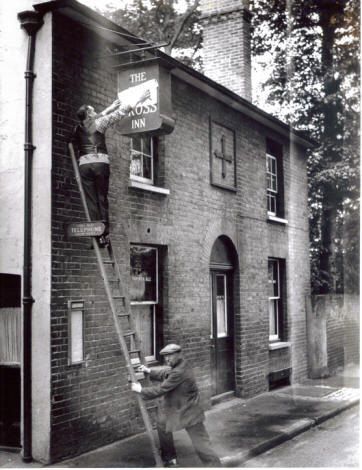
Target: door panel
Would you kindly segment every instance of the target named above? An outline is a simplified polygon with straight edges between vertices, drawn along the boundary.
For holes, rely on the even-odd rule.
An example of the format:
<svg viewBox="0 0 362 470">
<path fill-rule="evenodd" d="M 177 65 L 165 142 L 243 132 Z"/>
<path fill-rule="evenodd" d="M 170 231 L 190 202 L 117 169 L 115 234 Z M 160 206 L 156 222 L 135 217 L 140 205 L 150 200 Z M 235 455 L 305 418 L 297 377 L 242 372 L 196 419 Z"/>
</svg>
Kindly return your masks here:
<svg viewBox="0 0 362 470">
<path fill-rule="evenodd" d="M 212 327 L 211 356 L 213 371 L 212 375 L 214 392 L 217 395 L 234 389 L 235 380 L 234 375 L 234 351 L 233 328 L 232 279 L 232 273 L 219 271 L 211 271 L 212 297 Z"/>
</svg>

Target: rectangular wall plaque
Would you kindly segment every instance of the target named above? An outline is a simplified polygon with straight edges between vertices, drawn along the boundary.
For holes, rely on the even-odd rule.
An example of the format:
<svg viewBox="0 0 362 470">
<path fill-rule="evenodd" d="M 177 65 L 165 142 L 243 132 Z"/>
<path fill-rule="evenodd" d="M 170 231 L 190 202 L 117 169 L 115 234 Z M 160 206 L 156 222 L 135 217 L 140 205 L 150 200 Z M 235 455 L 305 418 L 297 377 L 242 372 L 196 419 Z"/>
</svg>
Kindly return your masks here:
<svg viewBox="0 0 362 470">
<path fill-rule="evenodd" d="M 73 223 L 67 225 L 67 237 L 83 237 L 98 236 L 102 235 L 105 229 L 105 224 L 102 222 L 97 221 L 93 222 L 89 222 Z"/>
<path fill-rule="evenodd" d="M 228 190 L 236 191 L 236 159 L 235 130 L 210 119 L 210 129 L 209 132 L 210 148 L 211 184 Z"/>
<path fill-rule="evenodd" d="M 84 362 L 84 300 L 78 300 L 76 301 L 69 301 L 68 304 L 68 364 L 76 364 Z"/>
</svg>

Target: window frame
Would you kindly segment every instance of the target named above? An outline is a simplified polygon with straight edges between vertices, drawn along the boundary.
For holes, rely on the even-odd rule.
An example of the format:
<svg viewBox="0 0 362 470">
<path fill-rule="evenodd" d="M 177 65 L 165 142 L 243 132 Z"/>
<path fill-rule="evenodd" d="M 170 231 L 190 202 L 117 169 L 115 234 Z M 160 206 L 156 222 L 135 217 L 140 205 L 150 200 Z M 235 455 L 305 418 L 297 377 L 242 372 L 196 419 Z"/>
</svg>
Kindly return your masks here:
<svg viewBox="0 0 362 470">
<path fill-rule="evenodd" d="M 130 307 L 132 312 L 132 306 L 147 306 L 152 309 L 152 314 L 151 312 L 152 320 L 151 318 L 152 326 L 152 344 L 153 354 L 149 355 L 145 355 L 145 358 L 147 362 L 157 361 L 156 360 L 156 356 L 157 352 L 156 349 L 157 345 L 156 328 L 156 308 L 157 304 L 153 303 L 130 303 Z M 131 358 L 131 363 L 133 364 L 137 364 L 139 363 L 138 358 Z M 140 332 L 137 332 L 139 336 L 140 336 Z M 131 314 L 134 315 L 134 313 Z"/>
<path fill-rule="evenodd" d="M 130 246 L 130 250 L 132 246 L 149 248 L 156 251 L 156 262 L 155 271 L 156 275 L 155 280 L 156 300 L 136 301 L 130 299 L 130 307 L 132 311 L 132 306 L 149 306 L 152 310 L 152 320 L 151 318 L 153 335 L 152 339 L 152 343 L 153 354 L 148 356 L 144 355 L 147 362 L 157 361 L 157 325 L 156 321 L 157 311 L 157 307 L 159 304 L 159 249 L 155 246 L 139 243 L 132 243 Z M 131 358 L 131 363 L 135 364 L 139 363 L 137 358 Z M 136 332 L 139 334 L 141 340 L 140 332 Z M 134 315 L 134 313 L 131 314 Z"/>
<path fill-rule="evenodd" d="M 278 161 L 277 157 L 270 154 L 266 152 L 266 164 L 267 186 L 267 203 L 268 215 L 276 216 L 278 212 L 278 194 L 279 196 L 278 187 Z M 275 171 L 273 172 L 273 168 L 269 168 L 269 162 L 273 162 L 275 167 Z M 275 202 L 274 203 L 274 211 L 271 207 L 272 205 L 271 201 Z M 273 180 L 275 180 L 275 190 L 273 187 Z"/>
<path fill-rule="evenodd" d="M 265 159 L 266 171 L 266 199 L 267 197 L 266 205 L 268 220 L 273 221 L 279 221 L 284 223 L 288 222 L 284 219 L 285 215 L 285 209 L 284 192 L 283 145 L 277 141 L 276 141 L 268 137 L 266 139 Z M 273 164 L 276 167 L 273 169 Z"/>
<path fill-rule="evenodd" d="M 135 137 L 131 137 L 130 142 L 130 179 L 134 181 L 151 185 L 154 185 L 155 154 L 155 150 L 157 147 L 154 141 L 155 137 L 153 136 L 141 135 L 136 137 L 141 139 L 141 150 L 133 150 L 133 142 Z M 151 178 L 147 178 L 143 176 L 136 175 L 131 172 L 132 158 L 134 154 L 141 155 L 142 169 L 144 165 L 144 157 L 150 158 L 150 162 Z M 150 143 L 151 155 L 148 154 L 143 151 L 144 143 L 144 138 L 150 138 Z"/>
<path fill-rule="evenodd" d="M 85 323 L 84 319 L 85 313 L 85 301 L 82 299 L 78 299 L 74 300 L 69 300 L 68 303 L 68 366 L 72 365 L 83 364 L 85 361 Z M 76 332 L 79 334 L 76 338 L 80 343 L 78 350 L 81 356 L 80 358 L 75 358 L 74 341 Z M 75 325 L 74 321 L 75 315 L 79 315 L 80 329 L 75 330 L 74 325 Z"/>
<path fill-rule="evenodd" d="M 224 315 L 223 322 L 225 327 L 225 331 L 221 334 L 217 329 L 216 334 L 216 338 L 225 338 L 229 336 L 228 320 L 228 316 L 229 312 L 228 313 L 227 291 L 227 277 L 225 273 L 216 273 L 215 276 L 216 277 L 215 281 L 215 287 L 217 291 L 217 277 L 222 277 L 223 279 L 223 286 L 224 294 L 223 298 L 224 310 Z M 215 293 L 216 301 L 218 297 L 217 292 Z M 217 328 L 221 327 L 220 326 L 218 321 L 217 324 Z M 213 322 L 212 324 L 212 329 L 213 327 Z M 212 319 L 213 321 L 213 317 L 212 315 Z"/>
<path fill-rule="evenodd" d="M 282 301 L 281 274 L 281 260 L 276 258 L 268 258 L 268 304 L 269 326 L 269 340 L 270 342 L 282 340 L 282 331 L 283 327 L 282 322 L 283 318 Z M 269 263 L 276 263 L 276 271 L 273 264 L 273 278 L 272 282 L 276 282 L 277 290 L 276 295 L 270 296 L 269 293 L 269 283 L 271 282 L 269 276 Z M 274 328 L 277 333 L 271 334 L 271 319 L 270 317 L 272 311 L 274 318 Z M 273 291 L 275 291 L 274 286 L 273 287 Z M 272 310 L 271 307 L 271 302 L 272 304 Z"/>
</svg>

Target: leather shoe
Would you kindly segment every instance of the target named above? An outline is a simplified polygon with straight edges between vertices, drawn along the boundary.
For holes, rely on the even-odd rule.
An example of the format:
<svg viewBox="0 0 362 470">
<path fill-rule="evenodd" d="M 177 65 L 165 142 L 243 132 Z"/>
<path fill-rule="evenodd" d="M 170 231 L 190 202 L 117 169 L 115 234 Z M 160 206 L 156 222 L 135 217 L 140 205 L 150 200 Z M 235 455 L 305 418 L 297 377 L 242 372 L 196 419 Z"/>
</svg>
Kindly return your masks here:
<svg viewBox="0 0 362 470">
<path fill-rule="evenodd" d="M 169 460 L 165 462 L 165 467 L 172 468 L 172 467 L 175 468 L 179 467 L 178 463 L 177 462 L 176 458 Z"/>
</svg>

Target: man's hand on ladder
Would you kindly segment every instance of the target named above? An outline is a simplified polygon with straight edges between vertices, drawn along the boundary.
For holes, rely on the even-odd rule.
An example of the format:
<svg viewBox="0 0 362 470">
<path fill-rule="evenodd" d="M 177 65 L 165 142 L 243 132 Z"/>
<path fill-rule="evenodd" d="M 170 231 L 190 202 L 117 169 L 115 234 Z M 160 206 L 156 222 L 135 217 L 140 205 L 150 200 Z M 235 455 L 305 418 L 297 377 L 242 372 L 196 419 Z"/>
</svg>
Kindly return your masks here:
<svg viewBox="0 0 362 470">
<path fill-rule="evenodd" d="M 137 393 L 141 393 L 142 389 L 142 387 L 140 383 L 136 382 L 132 382 L 131 387 L 132 391 L 136 392 Z"/>
<path fill-rule="evenodd" d="M 139 366 L 137 370 L 139 371 L 137 372 L 141 372 L 149 374 L 151 371 L 151 369 L 146 366 L 142 364 L 142 365 Z"/>
</svg>

